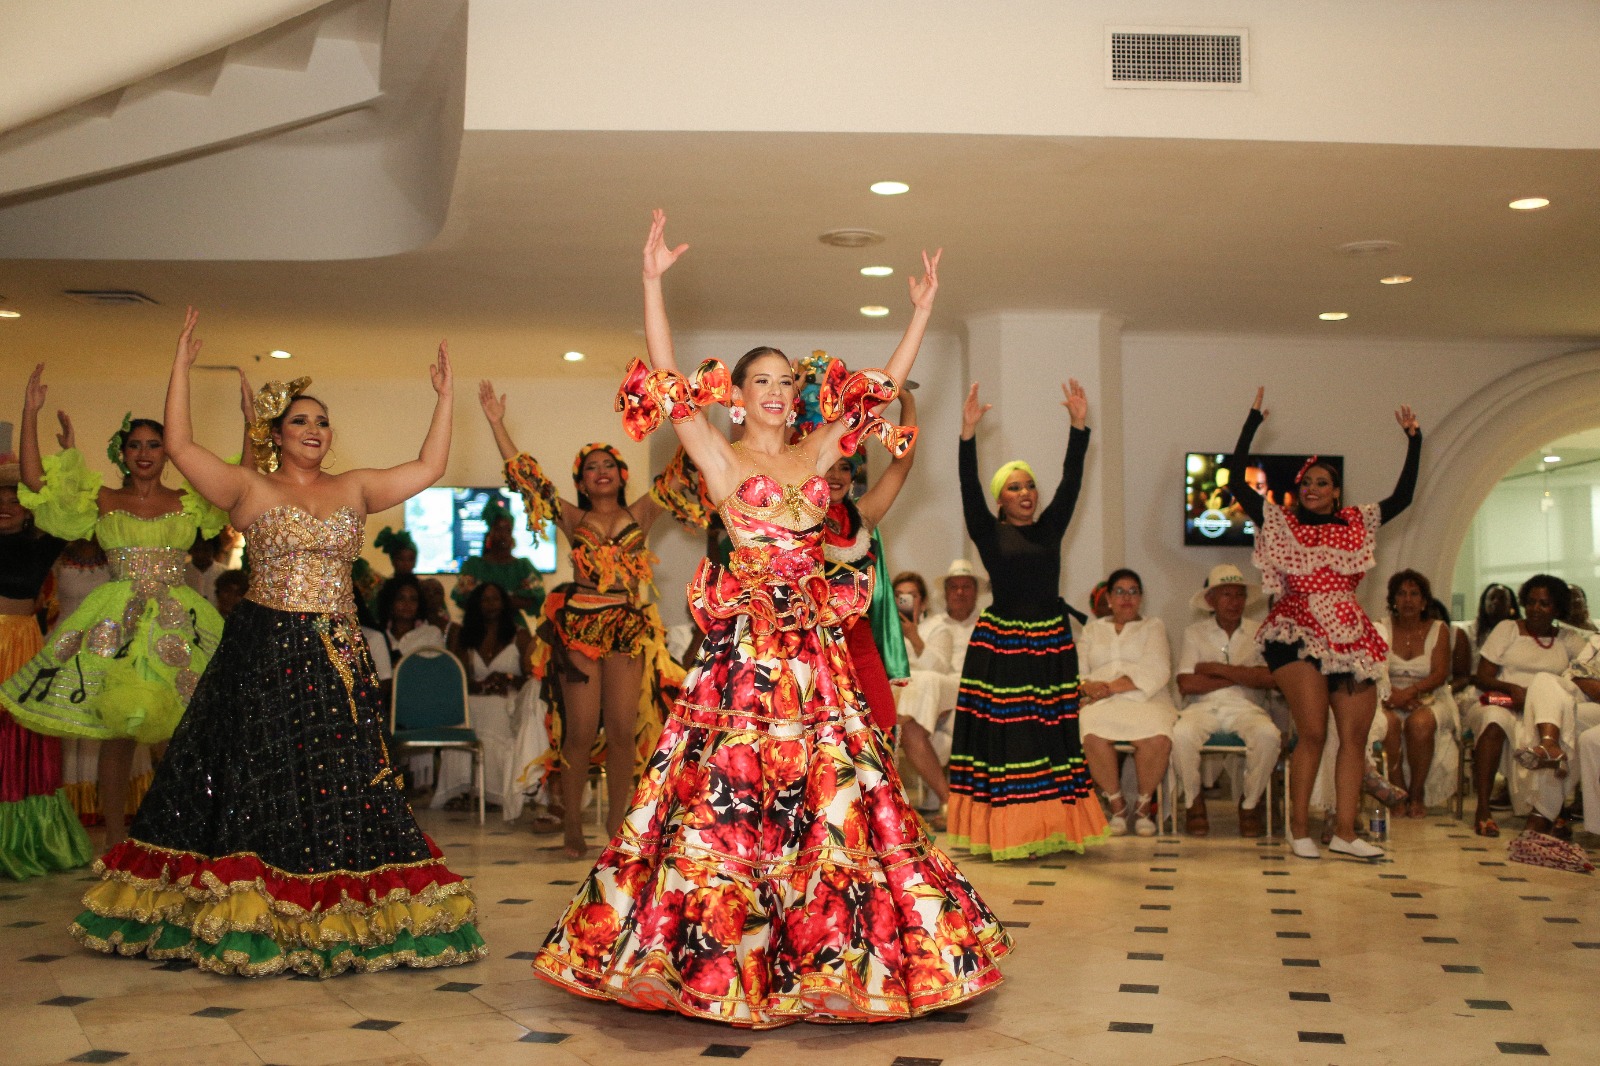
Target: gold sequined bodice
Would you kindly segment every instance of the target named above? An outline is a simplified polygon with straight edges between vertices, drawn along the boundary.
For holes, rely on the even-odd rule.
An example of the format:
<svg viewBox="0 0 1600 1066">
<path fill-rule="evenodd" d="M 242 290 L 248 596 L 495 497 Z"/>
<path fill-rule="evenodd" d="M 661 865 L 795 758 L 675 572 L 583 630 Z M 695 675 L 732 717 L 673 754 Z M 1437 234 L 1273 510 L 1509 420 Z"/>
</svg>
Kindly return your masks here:
<svg viewBox="0 0 1600 1066">
<path fill-rule="evenodd" d="M 251 579 L 247 598 L 268 607 L 285 611 L 328 613 L 355 613 L 351 568 L 362 544 L 364 519 L 354 508 L 341 508 L 323 520 L 294 505 L 281 505 L 264 512 L 245 532 Z"/>
</svg>

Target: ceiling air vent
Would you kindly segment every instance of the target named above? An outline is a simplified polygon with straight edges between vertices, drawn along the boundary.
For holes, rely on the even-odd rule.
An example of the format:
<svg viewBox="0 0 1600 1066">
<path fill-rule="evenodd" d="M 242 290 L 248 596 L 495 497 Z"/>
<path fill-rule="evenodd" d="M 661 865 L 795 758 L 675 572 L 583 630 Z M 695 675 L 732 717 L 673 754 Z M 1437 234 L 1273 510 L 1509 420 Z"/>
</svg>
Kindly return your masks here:
<svg viewBox="0 0 1600 1066">
<path fill-rule="evenodd" d="M 818 237 L 821 242 L 834 247 L 847 248 L 862 248 L 882 243 L 885 239 L 884 235 L 876 231 L 863 228 L 840 228 L 825 232 Z"/>
<path fill-rule="evenodd" d="M 1106 80 L 1107 87 L 1148 87 L 1240 90 L 1249 88 L 1248 31 L 1243 29 L 1108 27 L 1105 34 Z"/>
<path fill-rule="evenodd" d="M 158 305 L 157 301 L 146 295 L 135 290 L 111 289 L 86 289 L 84 290 L 64 290 L 63 295 L 76 302 L 96 306 L 109 306 Z"/>
</svg>

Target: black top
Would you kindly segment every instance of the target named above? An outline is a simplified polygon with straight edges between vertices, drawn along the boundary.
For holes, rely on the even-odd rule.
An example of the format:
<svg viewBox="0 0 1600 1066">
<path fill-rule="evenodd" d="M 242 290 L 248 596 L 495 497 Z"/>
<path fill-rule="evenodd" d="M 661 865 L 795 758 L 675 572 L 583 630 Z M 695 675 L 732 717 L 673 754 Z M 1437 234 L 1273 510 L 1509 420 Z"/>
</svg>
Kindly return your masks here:
<svg viewBox="0 0 1600 1066">
<path fill-rule="evenodd" d="M 1030 525 L 1017 526 L 1002 522 L 989 510 L 989 502 L 978 473 L 975 439 L 960 440 L 958 464 L 966 528 L 992 581 L 994 613 L 1002 617 L 1022 620 L 1060 615 L 1061 543 L 1072 516 L 1081 485 L 1084 462 L 1090 434 L 1089 429 L 1071 429 L 1061 480 L 1052 500 Z"/>
<path fill-rule="evenodd" d="M 67 543 L 62 539 L 30 530 L 11 534 L 0 534 L 0 597 L 21 600 L 32 600 L 38 595 L 54 562 Z"/>
<path fill-rule="evenodd" d="M 1264 522 L 1263 498 L 1242 478 L 1254 434 L 1265 419 L 1259 409 L 1251 408 L 1232 454 L 1224 467 L 1229 472 L 1228 489 L 1259 530 Z M 1407 452 L 1402 470 L 1393 493 L 1379 503 L 1382 524 L 1387 523 L 1404 511 L 1412 501 L 1418 473 L 1422 435 L 1420 430 L 1408 435 Z M 1296 520 L 1302 525 L 1345 524 L 1336 511 L 1328 514 L 1310 512 L 1295 502 Z"/>
</svg>

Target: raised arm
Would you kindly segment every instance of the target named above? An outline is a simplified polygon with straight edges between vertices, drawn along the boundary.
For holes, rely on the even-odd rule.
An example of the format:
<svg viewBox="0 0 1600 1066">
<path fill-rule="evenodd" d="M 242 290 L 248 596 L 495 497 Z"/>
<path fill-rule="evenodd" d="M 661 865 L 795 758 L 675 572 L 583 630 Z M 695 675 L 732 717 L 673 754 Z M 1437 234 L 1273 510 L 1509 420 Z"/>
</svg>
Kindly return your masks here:
<svg viewBox="0 0 1600 1066">
<path fill-rule="evenodd" d="M 961 434 L 958 449 L 958 475 L 961 494 L 963 514 L 968 536 L 982 551 L 992 547 L 996 540 L 996 519 L 989 509 L 989 504 L 978 472 L 975 434 L 978 422 L 994 405 L 979 403 L 979 384 L 974 382 L 963 405 Z"/>
<path fill-rule="evenodd" d="M 388 468 L 351 471 L 350 476 L 358 480 L 365 510 L 368 514 L 398 505 L 434 483 L 443 475 L 448 461 L 452 424 L 453 376 L 446 342 L 441 340 L 435 362 L 429 365 L 430 380 L 436 395 L 436 402 L 429 428 L 417 459 Z"/>
<path fill-rule="evenodd" d="M 490 380 L 481 380 L 478 395 L 481 407 L 493 434 L 500 456 L 504 462 L 510 462 L 522 453 L 513 440 L 505 426 L 504 421 L 507 407 L 505 394 L 497 394 Z M 581 520 L 582 514 L 575 504 L 558 495 L 559 511 L 555 521 L 562 532 L 570 535 L 570 531 Z"/>
<path fill-rule="evenodd" d="M 164 412 L 166 455 L 200 495 L 215 506 L 230 513 L 242 502 L 255 474 L 244 466 L 229 464 L 194 441 L 190 408 L 190 372 L 203 343 L 192 335 L 198 321 L 198 312 L 191 307 L 186 310 L 185 324 L 177 343 Z"/>
<path fill-rule="evenodd" d="M 652 368 L 678 373 L 670 328 L 664 301 L 662 276 L 689 249 L 687 243 L 669 248 L 664 235 L 666 216 L 662 210 L 656 208 L 643 253 L 643 278 L 646 345 L 648 360 Z M 697 411 L 690 419 L 671 423 L 688 455 L 702 471 L 713 491 L 732 485 L 737 477 L 736 461 L 728 441 L 710 423 L 704 411 Z"/>
<path fill-rule="evenodd" d="M 884 372 L 898 385 L 903 387 L 914 363 L 929 321 L 938 287 L 937 269 L 942 253 L 942 247 L 930 257 L 926 251 L 922 253 L 924 273 L 921 278 L 913 277 L 908 280 L 913 312 L 901 340 L 884 367 Z"/>
<path fill-rule="evenodd" d="M 47 386 L 42 382 L 43 363 L 38 363 L 30 375 L 25 390 L 24 405 L 18 430 L 18 453 L 21 483 L 33 492 L 39 492 L 43 484 L 44 475 L 38 440 L 38 413 L 42 408 L 47 395 Z M 70 423 L 64 422 L 64 430 Z"/>
<path fill-rule="evenodd" d="M 1396 411 L 1395 418 L 1407 436 L 1407 451 L 1403 467 L 1393 493 L 1379 504 L 1382 522 L 1387 523 L 1404 511 L 1412 501 L 1418 474 L 1422 436 L 1421 430 L 1413 410 L 1407 405 L 1403 405 Z"/>
<path fill-rule="evenodd" d="M 1068 446 L 1064 457 L 1062 478 L 1050 503 L 1038 516 L 1038 522 L 1062 535 L 1070 523 L 1081 487 L 1084 465 L 1090 434 L 1087 424 L 1088 402 L 1085 390 L 1075 378 L 1062 386 L 1064 396 L 1063 405 L 1069 412 L 1070 426 Z"/>
<path fill-rule="evenodd" d="M 1247 483 L 1244 474 L 1248 464 L 1248 457 L 1256 431 L 1270 413 L 1263 409 L 1264 387 L 1259 387 L 1232 454 L 1222 468 L 1228 471 L 1228 490 L 1259 530 L 1264 521 L 1264 507 L 1266 500 Z"/>
<path fill-rule="evenodd" d="M 858 510 L 867 528 L 876 528 L 895 500 L 903 487 L 913 465 L 916 449 L 914 444 L 902 455 L 893 459 L 885 471 L 858 502 Z M 916 427 L 917 421 L 915 401 L 911 392 L 903 389 L 899 394 L 901 406 L 901 424 L 908 427 Z"/>
</svg>

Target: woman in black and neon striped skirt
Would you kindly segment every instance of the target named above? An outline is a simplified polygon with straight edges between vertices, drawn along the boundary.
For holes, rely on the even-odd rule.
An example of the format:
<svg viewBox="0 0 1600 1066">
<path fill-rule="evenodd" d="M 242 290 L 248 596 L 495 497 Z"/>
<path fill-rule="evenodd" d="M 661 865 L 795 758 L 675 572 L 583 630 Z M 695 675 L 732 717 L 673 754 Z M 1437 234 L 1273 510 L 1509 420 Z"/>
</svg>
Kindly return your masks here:
<svg viewBox="0 0 1600 1066">
<path fill-rule="evenodd" d="M 1062 477 L 1053 499 L 1041 511 L 1032 469 L 1024 461 L 1007 462 L 989 483 L 1001 514 L 991 515 L 979 478 L 974 434 L 979 421 L 992 405 L 980 404 L 975 383 L 964 404 L 959 456 L 959 471 L 966 528 L 991 578 L 995 599 L 979 619 L 967 652 L 956 710 L 950 770 L 949 825 L 953 844 L 1000 861 L 1075 849 L 1108 836 L 1104 814 L 1092 791 L 1078 733 L 1077 659 L 1063 601 L 1059 593 L 1061 543 L 1076 504 L 1088 441 L 1086 393 L 1075 379 L 1063 387 L 1071 428 Z"/>
</svg>

